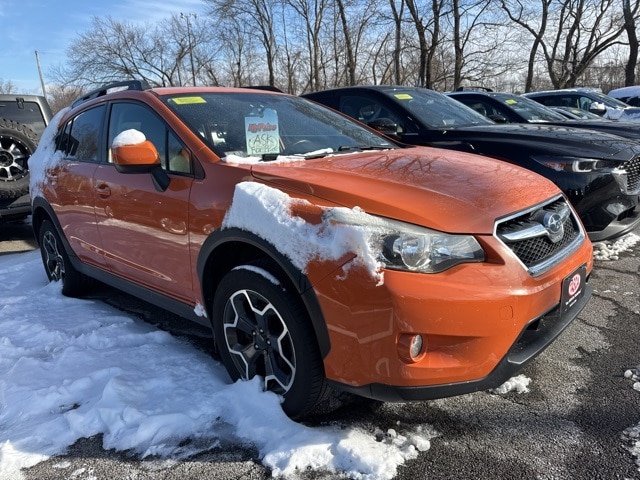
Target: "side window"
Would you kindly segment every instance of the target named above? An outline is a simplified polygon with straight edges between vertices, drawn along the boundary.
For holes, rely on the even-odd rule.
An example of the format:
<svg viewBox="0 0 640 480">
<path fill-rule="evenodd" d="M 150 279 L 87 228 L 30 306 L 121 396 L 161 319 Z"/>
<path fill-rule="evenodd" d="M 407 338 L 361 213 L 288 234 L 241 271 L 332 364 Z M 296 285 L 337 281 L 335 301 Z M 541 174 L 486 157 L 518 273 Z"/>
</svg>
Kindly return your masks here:
<svg viewBox="0 0 640 480">
<path fill-rule="evenodd" d="M 585 110 L 589 110 L 592 103 L 594 103 L 594 102 L 591 98 L 582 96 L 580 97 L 579 98 L 579 105 L 581 109 Z"/>
<path fill-rule="evenodd" d="M 187 149 L 171 131 L 163 120 L 151 110 L 142 105 L 133 103 L 114 103 L 111 108 L 108 137 L 109 160 L 111 163 L 110 147 L 117 135 L 126 130 L 133 129 L 140 131 L 145 135 L 146 139 L 153 143 L 159 154 L 162 167 L 167 170 L 178 173 L 192 173 L 190 154 Z"/>
<path fill-rule="evenodd" d="M 382 119 L 387 119 L 398 125 L 399 129 L 399 133 L 406 132 L 406 127 L 400 117 L 389 110 L 380 102 L 373 98 L 362 96 L 343 96 L 340 101 L 339 110 L 342 112 L 359 121 L 366 124 L 375 120 Z"/>
<path fill-rule="evenodd" d="M 67 158 L 74 159 L 79 161 L 94 162 L 99 162 L 99 147 L 104 115 L 104 106 L 99 106 L 80 113 L 66 124 L 58 140 L 58 145 L 57 149 L 62 151 Z"/>
<path fill-rule="evenodd" d="M 478 113 L 486 117 L 495 114 L 492 107 L 486 104 L 480 100 L 473 101 L 465 100 L 464 103 Z"/>
</svg>

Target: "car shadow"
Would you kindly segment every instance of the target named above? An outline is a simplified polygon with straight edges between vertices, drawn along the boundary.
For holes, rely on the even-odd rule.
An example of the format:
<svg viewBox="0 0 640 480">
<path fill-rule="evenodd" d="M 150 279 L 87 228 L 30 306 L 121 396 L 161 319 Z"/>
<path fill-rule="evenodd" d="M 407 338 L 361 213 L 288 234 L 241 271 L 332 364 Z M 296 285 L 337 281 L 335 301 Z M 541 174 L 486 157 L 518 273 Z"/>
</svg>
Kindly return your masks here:
<svg viewBox="0 0 640 480">
<path fill-rule="evenodd" d="M 12 221 L 0 222 L 0 255 L 30 251 L 39 247 L 33 233 L 30 216 L 29 219 L 21 221 Z"/>
</svg>

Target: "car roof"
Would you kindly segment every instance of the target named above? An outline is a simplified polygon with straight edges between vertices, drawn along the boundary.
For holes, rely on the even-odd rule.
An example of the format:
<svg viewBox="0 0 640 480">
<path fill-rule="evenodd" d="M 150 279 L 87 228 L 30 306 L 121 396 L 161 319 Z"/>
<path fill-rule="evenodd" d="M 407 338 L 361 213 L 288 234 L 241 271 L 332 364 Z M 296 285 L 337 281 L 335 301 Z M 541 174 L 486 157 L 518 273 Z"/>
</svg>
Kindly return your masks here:
<svg viewBox="0 0 640 480">
<path fill-rule="evenodd" d="M 577 87 L 575 88 L 570 88 L 551 90 L 546 90 L 526 93 L 522 95 L 525 96 L 546 95 L 555 94 L 578 93 L 588 94 L 589 93 L 602 93 L 601 89 L 593 87 Z"/>
</svg>

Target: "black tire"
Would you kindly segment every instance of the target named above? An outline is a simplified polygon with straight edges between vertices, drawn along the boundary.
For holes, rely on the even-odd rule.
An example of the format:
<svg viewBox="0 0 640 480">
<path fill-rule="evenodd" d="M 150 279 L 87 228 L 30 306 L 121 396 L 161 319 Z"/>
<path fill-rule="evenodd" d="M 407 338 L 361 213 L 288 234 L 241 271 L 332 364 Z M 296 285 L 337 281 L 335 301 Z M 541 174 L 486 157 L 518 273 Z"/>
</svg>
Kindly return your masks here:
<svg viewBox="0 0 640 480">
<path fill-rule="evenodd" d="M 62 293 L 67 296 L 75 297 L 85 293 L 91 283 L 89 278 L 75 269 L 71 262 L 58 233 L 53 225 L 50 221 L 45 220 L 40 227 L 39 232 L 39 245 L 43 263 L 47 276 L 50 281 L 62 281 Z"/>
<path fill-rule="evenodd" d="M 305 309 L 298 295 L 281 284 L 276 285 L 259 272 L 264 271 L 273 278 L 274 270 L 268 262 L 257 262 L 250 265 L 243 265 L 227 273 L 220 284 L 213 301 L 213 323 L 216 342 L 222 360 L 232 380 L 249 379 L 257 375 L 264 378 L 264 388 L 283 396 L 282 408 L 287 415 L 294 419 L 302 417 L 313 409 L 316 404 L 323 399 L 327 391 L 322 358 Z"/>
<path fill-rule="evenodd" d="M 0 118 L 0 199 L 11 199 L 20 197 L 28 193 L 29 183 L 28 160 L 36 149 L 38 141 L 38 135 L 26 126 L 4 118 Z"/>
</svg>

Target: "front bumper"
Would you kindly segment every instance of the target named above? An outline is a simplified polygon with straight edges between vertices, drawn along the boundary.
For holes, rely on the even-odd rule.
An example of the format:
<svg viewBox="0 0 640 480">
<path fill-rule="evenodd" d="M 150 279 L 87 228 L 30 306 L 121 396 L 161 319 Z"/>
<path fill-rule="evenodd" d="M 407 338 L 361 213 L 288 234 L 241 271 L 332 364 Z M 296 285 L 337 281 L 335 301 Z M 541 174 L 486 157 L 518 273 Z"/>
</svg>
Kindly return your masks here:
<svg viewBox="0 0 640 480">
<path fill-rule="evenodd" d="M 439 274 L 430 275 L 385 270 L 384 284 L 378 287 L 366 273 L 358 274 L 353 267 L 348 273 L 327 278 L 313 285 L 328 328 L 331 348 L 324 360 L 326 378 L 334 387 L 364 396 L 387 401 L 399 401 L 437 398 L 475 391 L 500 385 L 548 346 L 584 308 L 592 292 L 585 280 L 583 295 L 566 313 L 559 313 L 564 280 L 571 277 L 582 264 L 586 280 L 593 264 L 591 243 L 587 241 L 561 263 L 535 277 L 526 272 L 510 250 L 493 237 L 483 237 L 484 247 L 488 254 L 487 262 L 460 265 Z M 402 337 L 419 333 L 424 339 L 425 353 L 411 362 L 402 352 Z"/>
<path fill-rule="evenodd" d="M 401 402 L 426 400 L 449 397 L 498 387 L 512 377 L 547 347 L 579 314 L 587 304 L 592 294 L 592 288 L 586 284 L 584 294 L 578 302 L 567 312 L 563 315 L 559 314 L 560 306 L 536 320 L 526 327 L 506 355 L 497 365 L 490 374 L 481 379 L 455 383 L 413 387 L 406 387 L 377 383 L 359 386 L 346 385 L 342 383 L 332 382 L 332 387 L 362 396 L 387 402 Z"/>
</svg>

